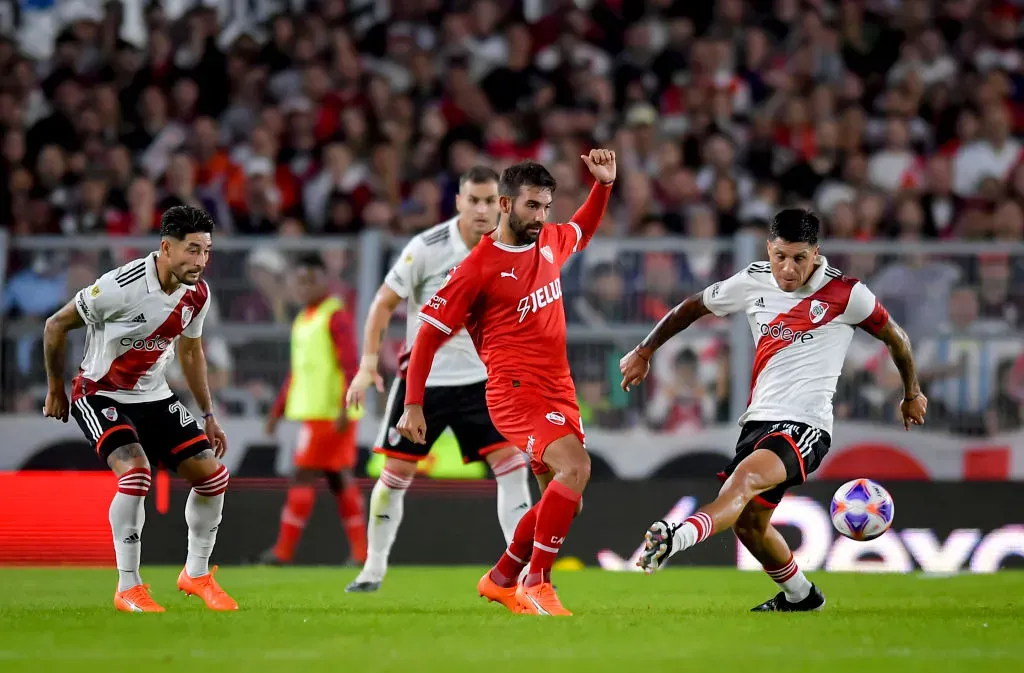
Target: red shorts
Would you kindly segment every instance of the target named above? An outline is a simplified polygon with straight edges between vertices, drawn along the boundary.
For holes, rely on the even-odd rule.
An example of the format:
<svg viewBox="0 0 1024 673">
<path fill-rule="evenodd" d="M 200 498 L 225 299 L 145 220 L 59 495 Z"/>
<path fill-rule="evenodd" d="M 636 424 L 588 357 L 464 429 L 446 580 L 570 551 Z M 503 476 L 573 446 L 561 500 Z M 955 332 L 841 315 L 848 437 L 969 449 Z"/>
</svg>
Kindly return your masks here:
<svg viewBox="0 0 1024 673">
<path fill-rule="evenodd" d="M 578 404 L 574 398 L 561 395 L 553 396 L 535 388 L 523 386 L 517 387 L 502 385 L 487 388 L 487 398 L 489 413 L 496 429 L 511 443 L 528 454 L 533 474 L 543 474 L 550 471 L 542 458 L 547 447 L 556 440 L 569 435 L 575 435 L 585 446 L 585 438 Z"/>
<path fill-rule="evenodd" d="M 298 434 L 294 463 L 296 467 L 334 472 L 355 467 L 357 453 L 357 422 L 351 420 L 345 432 L 336 432 L 333 420 L 303 421 Z"/>
</svg>

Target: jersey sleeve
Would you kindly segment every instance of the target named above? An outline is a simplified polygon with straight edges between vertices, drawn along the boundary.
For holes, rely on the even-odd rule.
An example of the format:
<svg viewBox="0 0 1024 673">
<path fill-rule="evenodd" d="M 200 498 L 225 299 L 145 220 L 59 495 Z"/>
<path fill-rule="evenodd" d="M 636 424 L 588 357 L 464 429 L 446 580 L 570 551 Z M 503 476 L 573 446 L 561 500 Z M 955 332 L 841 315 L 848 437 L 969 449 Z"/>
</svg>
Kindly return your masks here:
<svg viewBox="0 0 1024 673">
<path fill-rule="evenodd" d="M 578 225 L 573 222 L 562 224 L 550 224 L 545 226 L 552 228 L 553 234 L 549 240 L 553 243 L 553 247 L 558 261 L 560 265 L 565 263 L 571 255 L 581 249 L 580 246 L 583 236 L 582 231 Z"/>
<path fill-rule="evenodd" d="M 75 298 L 75 305 L 79 314 L 88 325 L 100 325 L 113 317 L 123 306 L 123 296 L 124 292 L 116 280 L 114 274 L 106 274 L 95 281 L 95 283 L 79 290 Z"/>
<path fill-rule="evenodd" d="M 405 247 L 385 278 L 385 284 L 403 299 L 407 299 L 412 293 L 421 280 L 424 257 L 426 253 L 425 247 L 418 238 L 413 238 Z"/>
<path fill-rule="evenodd" d="M 446 335 L 452 335 L 462 327 L 473 303 L 479 294 L 481 284 L 479 274 L 471 256 L 453 269 L 435 294 L 426 302 L 418 316 L 421 321 L 432 326 Z"/>
<path fill-rule="evenodd" d="M 703 303 L 715 316 L 722 317 L 745 310 L 747 270 L 744 270 L 727 279 L 713 284 L 704 289 L 702 296 Z"/>
<path fill-rule="evenodd" d="M 870 334 L 876 337 L 889 321 L 889 314 L 885 308 L 866 285 L 858 281 L 853 287 L 845 310 L 841 318 L 841 322 L 851 325 L 860 327 Z"/>
<path fill-rule="evenodd" d="M 197 314 L 182 332 L 182 336 L 189 338 L 201 338 L 204 324 L 212 302 L 212 297 L 207 296 L 207 300 Z"/>
</svg>

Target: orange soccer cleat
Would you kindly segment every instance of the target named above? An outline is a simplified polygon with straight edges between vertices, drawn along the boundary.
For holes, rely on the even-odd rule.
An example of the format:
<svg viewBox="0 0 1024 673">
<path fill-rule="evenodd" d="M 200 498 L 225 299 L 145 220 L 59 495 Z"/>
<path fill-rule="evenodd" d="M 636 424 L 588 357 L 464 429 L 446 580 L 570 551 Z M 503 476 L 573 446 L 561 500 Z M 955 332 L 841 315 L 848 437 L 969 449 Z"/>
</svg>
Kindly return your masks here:
<svg viewBox="0 0 1024 673">
<path fill-rule="evenodd" d="M 516 592 L 516 599 L 523 613 L 530 614 L 556 616 L 572 616 L 572 612 L 568 611 L 562 604 L 554 588 L 549 581 L 528 587 L 524 584 L 520 584 Z"/>
<path fill-rule="evenodd" d="M 217 611 L 231 611 L 238 610 L 238 603 L 226 593 L 219 585 L 213 577 L 219 566 L 214 566 L 209 573 L 196 578 L 190 577 L 183 568 L 177 580 L 177 587 L 188 596 L 196 595 L 202 598 L 208 608 Z"/>
<path fill-rule="evenodd" d="M 524 612 L 519 605 L 516 596 L 517 587 L 502 587 L 495 582 L 490 577 L 490 570 L 484 574 L 484 576 L 478 581 L 477 589 L 480 596 L 485 598 L 490 602 L 498 602 L 512 612 L 517 614 Z"/>
<path fill-rule="evenodd" d="M 114 606 L 118 611 L 131 612 L 165 612 L 165 608 L 155 602 L 149 594 L 149 584 L 140 584 L 123 591 L 116 591 L 114 597 Z"/>
</svg>

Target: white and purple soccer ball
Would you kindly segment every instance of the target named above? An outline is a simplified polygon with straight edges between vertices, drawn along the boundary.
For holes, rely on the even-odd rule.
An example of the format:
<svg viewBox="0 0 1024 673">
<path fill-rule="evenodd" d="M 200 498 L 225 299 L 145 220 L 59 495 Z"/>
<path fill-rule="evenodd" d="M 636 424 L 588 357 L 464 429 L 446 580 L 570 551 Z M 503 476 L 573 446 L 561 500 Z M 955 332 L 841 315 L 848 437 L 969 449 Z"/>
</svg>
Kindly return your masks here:
<svg viewBox="0 0 1024 673">
<path fill-rule="evenodd" d="M 844 536 L 857 541 L 865 541 L 874 539 L 885 533 L 891 527 L 894 517 L 894 501 L 886 489 L 872 480 L 862 478 L 850 481 L 842 485 L 836 492 L 831 502 L 830 513 L 832 522 L 836 530 Z"/>
</svg>

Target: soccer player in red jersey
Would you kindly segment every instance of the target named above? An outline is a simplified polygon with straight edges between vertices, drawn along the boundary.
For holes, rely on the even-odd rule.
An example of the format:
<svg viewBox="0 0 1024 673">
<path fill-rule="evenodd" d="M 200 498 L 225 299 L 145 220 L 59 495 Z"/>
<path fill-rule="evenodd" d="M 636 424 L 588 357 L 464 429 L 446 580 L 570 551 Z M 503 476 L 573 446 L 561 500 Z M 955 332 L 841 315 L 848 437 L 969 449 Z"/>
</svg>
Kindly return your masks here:
<svg viewBox="0 0 1024 673">
<path fill-rule="evenodd" d="M 419 313 L 423 323 L 413 346 L 408 371 L 404 413 L 397 427 L 402 435 L 417 443 L 424 442 L 426 427 L 422 407 L 425 383 L 436 350 L 464 325 L 487 369 L 487 404 L 495 427 L 513 444 L 526 451 L 544 495 L 524 516 L 501 559 L 478 583 L 479 594 L 516 612 L 545 615 L 571 615 L 562 605 L 550 581 L 550 569 L 580 506 L 582 494 L 590 475 L 590 459 L 584 447 L 584 434 L 566 352 L 566 325 L 559 270 L 572 254 L 586 247 L 603 218 L 616 174 L 615 152 L 597 148 L 582 158 L 596 181 L 587 199 L 567 224 L 545 224 L 556 186 L 555 178 L 537 162 L 522 162 L 504 170 L 499 181 L 499 220 L 497 228 L 476 246 Z M 529 570 L 521 584 L 516 580 L 528 562 Z"/>
</svg>

